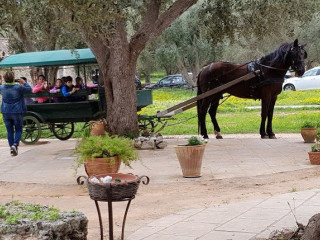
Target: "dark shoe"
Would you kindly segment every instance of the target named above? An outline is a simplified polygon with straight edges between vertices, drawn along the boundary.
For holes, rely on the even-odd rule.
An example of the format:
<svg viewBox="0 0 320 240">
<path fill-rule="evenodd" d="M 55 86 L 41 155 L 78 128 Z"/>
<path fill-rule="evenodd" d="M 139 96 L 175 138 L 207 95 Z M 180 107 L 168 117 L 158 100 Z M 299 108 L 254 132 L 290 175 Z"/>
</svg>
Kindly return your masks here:
<svg viewBox="0 0 320 240">
<path fill-rule="evenodd" d="M 13 145 L 12 147 L 11 145 L 11 155 L 13 156 L 17 156 L 18 154 L 18 150 L 17 146 Z"/>
</svg>

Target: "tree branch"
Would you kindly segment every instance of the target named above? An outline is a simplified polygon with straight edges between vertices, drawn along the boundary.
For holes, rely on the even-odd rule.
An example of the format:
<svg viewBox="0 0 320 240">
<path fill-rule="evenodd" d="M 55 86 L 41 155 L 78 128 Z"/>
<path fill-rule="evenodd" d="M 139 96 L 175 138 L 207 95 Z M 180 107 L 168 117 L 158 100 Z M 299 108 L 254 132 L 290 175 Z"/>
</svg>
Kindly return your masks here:
<svg viewBox="0 0 320 240">
<path fill-rule="evenodd" d="M 159 16 L 159 12 L 161 1 L 157 0 L 155 1 L 150 1 L 147 6 L 147 15 L 143 22 L 141 26 L 137 31 L 132 37 L 130 43 L 130 47 L 132 54 L 139 54 L 144 48 L 148 41 L 149 41 L 160 35 L 171 23 L 189 8 L 199 0 L 178 0 L 173 3 L 168 9 Z"/>
<path fill-rule="evenodd" d="M 20 20 L 15 26 L 15 30 L 18 35 L 20 40 L 21 40 L 24 47 L 27 52 L 29 52 L 36 51 L 36 47 L 34 45 L 31 40 L 26 33 L 25 29 L 22 22 Z"/>
</svg>

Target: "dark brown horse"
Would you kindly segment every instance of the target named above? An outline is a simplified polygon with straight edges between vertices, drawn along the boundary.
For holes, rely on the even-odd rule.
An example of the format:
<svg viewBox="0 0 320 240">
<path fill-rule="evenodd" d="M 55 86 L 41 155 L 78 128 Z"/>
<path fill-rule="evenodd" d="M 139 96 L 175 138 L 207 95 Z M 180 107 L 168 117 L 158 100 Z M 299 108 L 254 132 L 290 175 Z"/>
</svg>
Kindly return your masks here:
<svg viewBox="0 0 320 240">
<path fill-rule="evenodd" d="M 212 89 L 245 75 L 251 71 L 260 70 L 260 74 L 249 80 L 237 84 L 223 91 L 201 100 L 197 101 L 198 119 L 199 129 L 201 134 L 204 138 L 208 138 L 205 120 L 207 112 L 209 112 L 214 128 L 216 138 L 222 138 L 220 132 L 220 128 L 216 119 L 216 114 L 219 102 L 225 92 L 234 96 L 242 98 L 257 99 L 261 99 L 261 119 L 260 132 L 261 138 L 276 138 L 272 130 L 272 122 L 274 106 L 277 99 L 277 95 L 281 93 L 284 76 L 288 69 L 291 67 L 299 77 L 305 72 L 304 64 L 304 60 L 308 55 L 301 45 L 298 44 L 298 39 L 292 43 L 286 43 L 273 52 L 255 61 L 243 65 L 239 65 L 226 62 L 215 62 L 204 68 L 200 73 L 198 77 L 198 95 Z M 267 119 L 267 127 L 264 126 Z"/>
</svg>

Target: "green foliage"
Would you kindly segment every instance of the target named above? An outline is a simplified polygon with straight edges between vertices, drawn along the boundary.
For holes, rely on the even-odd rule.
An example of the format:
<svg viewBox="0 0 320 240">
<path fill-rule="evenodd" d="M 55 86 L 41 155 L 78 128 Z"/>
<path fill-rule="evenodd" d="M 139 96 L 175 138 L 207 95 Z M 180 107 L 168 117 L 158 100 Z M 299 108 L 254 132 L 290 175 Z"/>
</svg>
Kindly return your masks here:
<svg viewBox="0 0 320 240">
<path fill-rule="evenodd" d="M 79 157 L 77 159 L 77 168 L 82 165 L 87 158 L 94 158 L 107 157 L 118 156 L 119 158 L 125 165 L 130 167 L 130 162 L 137 160 L 138 156 L 136 151 L 133 146 L 132 140 L 123 137 L 117 136 L 110 136 L 107 134 L 104 136 L 91 136 L 84 138 L 80 141 L 75 153 L 79 154 Z"/>
<path fill-rule="evenodd" d="M 320 133 L 318 130 L 316 137 L 316 144 L 313 144 L 311 147 L 311 151 L 314 152 L 320 152 Z"/>
<path fill-rule="evenodd" d="M 13 201 L 4 205 L 0 205 L 0 223 L 4 222 L 7 224 L 17 224 L 22 219 L 28 219 L 32 221 L 41 220 L 39 219 L 45 220 L 49 220 L 54 221 L 60 219 L 61 219 L 61 217 L 58 209 L 52 206 L 51 207 L 41 206 L 36 204 L 26 203 L 22 203 L 18 201 Z"/>
<path fill-rule="evenodd" d="M 188 143 L 187 146 L 192 146 L 201 145 L 203 144 L 203 140 L 202 142 L 198 137 L 194 136 L 192 136 L 188 139 Z"/>
<path fill-rule="evenodd" d="M 311 147 L 311 151 L 314 152 L 320 152 L 320 146 L 317 144 L 313 144 Z"/>
<path fill-rule="evenodd" d="M 301 127 L 304 128 L 314 128 L 318 126 L 318 124 L 314 122 L 308 121 L 306 121 L 306 123 L 305 121 Z"/>
</svg>

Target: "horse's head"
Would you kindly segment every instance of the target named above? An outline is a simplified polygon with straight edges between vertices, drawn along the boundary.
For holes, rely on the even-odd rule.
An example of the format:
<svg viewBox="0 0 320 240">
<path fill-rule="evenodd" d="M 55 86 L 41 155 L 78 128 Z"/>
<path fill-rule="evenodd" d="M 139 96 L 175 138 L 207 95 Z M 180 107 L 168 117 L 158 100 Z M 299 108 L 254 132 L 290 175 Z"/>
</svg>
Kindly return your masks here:
<svg viewBox="0 0 320 240">
<path fill-rule="evenodd" d="M 299 77 L 303 75 L 305 71 L 304 60 L 305 59 L 307 58 L 307 53 L 304 49 L 304 45 L 299 45 L 298 40 L 297 38 L 292 44 L 292 45 L 289 51 L 288 52 L 288 57 L 287 61 L 288 61 L 291 67 Z"/>
</svg>

